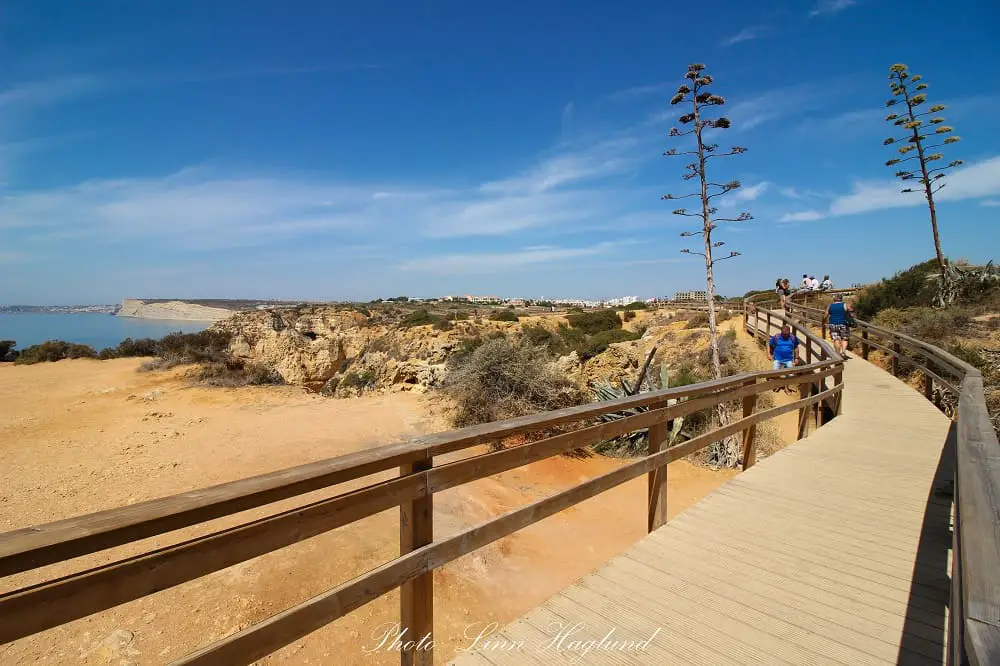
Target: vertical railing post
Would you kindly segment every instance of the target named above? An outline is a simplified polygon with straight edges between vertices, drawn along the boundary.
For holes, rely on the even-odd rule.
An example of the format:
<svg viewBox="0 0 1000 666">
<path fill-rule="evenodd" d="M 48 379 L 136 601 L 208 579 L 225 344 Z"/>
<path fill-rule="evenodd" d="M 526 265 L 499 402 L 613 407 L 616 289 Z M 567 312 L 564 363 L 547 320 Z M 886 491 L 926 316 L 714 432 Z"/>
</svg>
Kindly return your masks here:
<svg viewBox="0 0 1000 666">
<path fill-rule="evenodd" d="M 929 401 L 933 401 L 933 377 L 927 372 L 925 371 L 923 380 L 924 396 Z M 927 360 L 928 370 L 934 368 L 929 359 Z"/>
<path fill-rule="evenodd" d="M 809 406 L 802 406 L 799 410 L 799 424 L 798 428 L 797 439 L 801 439 L 805 436 L 808 429 L 809 413 Z M 803 383 L 799 384 L 799 398 L 803 400 L 808 398 L 810 394 L 811 383 L 808 380 Z"/>
<path fill-rule="evenodd" d="M 835 403 L 834 415 L 839 417 L 842 413 L 843 404 L 843 378 L 842 365 L 839 372 L 833 375 L 834 386 L 841 386 L 841 389 L 835 394 L 835 398 L 834 405 Z"/>
<path fill-rule="evenodd" d="M 744 472 L 756 463 L 756 448 L 755 443 L 756 429 L 756 423 L 743 431 L 743 457 L 742 468 Z M 743 398 L 742 406 L 744 419 L 753 415 L 756 406 L 757 394 L 753 394 Z M 755 384 L 757 380 L 752 380 L 746 384 L 750 386 Z"/>
<path fill-rule="evenodd" d="M 869 337 L 869 333 L 867 329 L 862 331 L 862 341 L 861 345 L 862 351 L 862 356 L 864 360 L 868 360 L 869 356 L 869 352 L 870 348 L 868 342 Z"/>
<path fill-rule="evenodd" d="M 648 473 L 648 492 L 647 519 L 648 532 L 652 532 L 667 522 L 667 465 L 665 464 Z M 651 456 L 662 450 L 667 438 L 667 423 L 665 419 L 654 423 L 648 430 L 648 441 L 647 454 Z M 665 404 L 651 405 L 651 409 L 664 408 Z"/>
<path fill-rule="evenodd" d="M 401 666 L 433 666 L 433 572 L 429 571 L 404 584 L 400 587 L 400 640 L 407 649 L 401 649 Z M 424 488 L 426 495 L 400 504 L 400 556 L 433 542 L 433 495 Z M 400 471 L 401 476 L 406 476 L 432 468 L 432 458 L 401 466 Z"/>
<path fill-rule="evenodd" d="M 891 372 L 893 376 L 899 376 L 899 357 L 901 353 L 901 347 L 900 343 L 896 342 L 893 345 L 893 354 L 891 360 Z"/>
</svg>

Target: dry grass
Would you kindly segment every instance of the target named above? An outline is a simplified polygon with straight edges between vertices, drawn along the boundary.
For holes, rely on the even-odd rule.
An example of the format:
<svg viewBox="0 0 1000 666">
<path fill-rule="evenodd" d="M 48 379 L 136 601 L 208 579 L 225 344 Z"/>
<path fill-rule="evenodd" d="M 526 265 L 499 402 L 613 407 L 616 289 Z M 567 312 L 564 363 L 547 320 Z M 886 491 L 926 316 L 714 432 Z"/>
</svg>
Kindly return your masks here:
<svg viewBox="0 0 1000 666">
<path fill-rule="evenodd" d="M 484 341 L 448 374 L 445 384 L 445 390 L 455 402 L 456 409 L 453 419 L 455 425 L 461 427 L 516 417 L 539 412 L 553 410 L 586 402 L 586 396 L 573 382 L 553 371 L 548 364 L 551 360 L 547 349 L 521 340 L 514 341 L 505 337 Z"/>
</svg>

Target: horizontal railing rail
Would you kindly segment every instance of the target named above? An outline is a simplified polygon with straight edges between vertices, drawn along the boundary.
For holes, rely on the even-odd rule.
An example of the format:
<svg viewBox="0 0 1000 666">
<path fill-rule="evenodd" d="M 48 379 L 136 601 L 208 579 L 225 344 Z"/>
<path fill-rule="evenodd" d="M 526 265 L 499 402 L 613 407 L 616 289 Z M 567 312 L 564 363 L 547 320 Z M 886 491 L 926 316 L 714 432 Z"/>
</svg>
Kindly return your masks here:
<svg viewBox="0 0 1000 666">
<path fill-rule="evenodd" d="M 666 522 L 667 464 L 729 437 L 741 436 L 744 470 L 756 463 L 756 425 L 798 409 L 802 425 L 815 404 L 839 405 L 843 384 L 843 362 L 830 345 L 806 328 L 800 328 L 805 364 L 791 369 L 747 373 L 716 380 L 445 432 L 159 499 L 0 534 L 0 576 L 10 576 L 353 481 L 399 467 L 400 475 L 228 528 L 0 594 L 0 642 L 8 642 L 198 578 L 395 507 L 400 507 L 400 556 L 307 601 L 201 649 L 176 663 L 192 664 L 250 663 L 391 591 L 400 588 L 400 621 L 408 636 L 424 637 L 433 631 L 433 571 L 451 561 L 580 502 L 644 474 L 648 476 L 647 528 L 652 531 Z M 441 491 L 639 430 L 648 430 L 648 454 L 612 471 L 438 542 L 433 539 L 433 496 Z M 666 448 L 668 423 L 673 419 L 722 404 L 742 407 L 741 417 L 682 443 Z M 580 427 L 519 446 L 484 452 L 473 451 L 465 458 L 435 465 L 435 457 L 521 434 L 543 431 L 572 424 Z M 799 398 L 785 405 L 761 409 L 756 396 L 784 386 L 799 386 Z M 747 317 L 748 331 L 760 331 L 778 321 L 792 321 L 783 314 L 755 312 L 753 322 Z M 403 650 L 402 663 L 432 663 L 432 650 Z M 644 406 L 648 411 L 592 426 L 595 417 Z"/>
<path fill-rule="evenodd" d="M 940 348 L 910 336 L 857 319 L 849 338 L 860 347 L 862 357 L 868 360 L 872 348 L 886 354 L 889 360 L 889 372 L 898 377 L 909 366 L 923 373 L 923 394 L 956 421 L 954 519 L 951 583 L 952 591 L 949 618 L 949 664 L 1000 664 L 1000 446 L 987 408 L 981 371 Z M 806 324 L 820 328 L 822 337 L 826 337 L 827 316 L 824 310 L 793 303 L 787 305 L 788 315 Z"/>
</svg>

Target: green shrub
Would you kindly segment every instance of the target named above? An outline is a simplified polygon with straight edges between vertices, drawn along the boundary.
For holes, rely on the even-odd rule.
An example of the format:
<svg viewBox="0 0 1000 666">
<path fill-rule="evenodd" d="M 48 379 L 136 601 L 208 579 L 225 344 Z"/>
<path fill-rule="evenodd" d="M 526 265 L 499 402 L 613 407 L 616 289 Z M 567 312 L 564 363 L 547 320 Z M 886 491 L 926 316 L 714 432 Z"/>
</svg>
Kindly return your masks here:
<svg viewBox="0 0 1000 666">
<path fill-rule="evenodd" d="M 872 318 L 879 312 L 888 308 L 930 307 L 933 303 L 938 287 L 936 279 L 937 271 L 936 260 L 930 260 L 896 273 L 893 277 L 867 287 L 861 290 L 854 301 L 853 305 L 858 317 L 865 319 Z"/>
<path fill-rule="evenodd" d="M 441 318 L 433 325 L 437 330 L 446 331 L 452 330 L 454 327 L 453 323 L 447 319 Z"/>
<path fill-rule="evenodd" d="M 500 420 L 580 404 L 586 401 L 586 396 L 574 383 L 550 369 L 550 356 L 544 347 L 533 345 L 521 339 L 517 341 L 504 337 L 484 342 L 461 363 L 450 372 L 445 382 L 446 390 L 455 402 L 454 425 L 461 427 Z"/>
<path fill-rule="evenodd" d="M 438 323 L 442 319 L 440 316 L 431 314 L 428 310 L 422 308 L 413 311 L 403 318 L 399 325 L 401 327 L 412 327 L 426 325 L 433 325 Z"/>
<path fill-rule="evenodd" d="M 649 308 L 648 304 L 644 302 L 635 302 L 625 305 L 623 309 L 627 311 L 644 310 L 650 309 Z"/>
<path fill-rule="evenodd" d="M 562 342 L 562 348 L 568 352 L 575 350 L 579 352 L 586 345 L 588 336 L 584 333 L 577 329 L 561 324 L 558 328 L 557 333 Z"/>
<path fill-rule="evenodd" d="M 699 312 L 690 317 L 685 327 L 687 329 L 706 328 L 709 324 L 708 313 Z"/>
<path fill-rule="evenodd" d="M 349 371 L 340 380 L 338 387 L 343 387 L 357 389 L 359 392 L 373 388 L 377 380 L 377 375 L 374 369 L 370 368 L 360 372 Z"/>
<path fill-rule="evenodd" d="M 960 333 L 970 325 L 970 317 L 968 311 L 960 307 L 955 306 L 942 310 L 929 307 L 891 308 L 882 311 L 872 320 L 876 325 L 892 329 L 928 342 L 939 342 Z"/>
<path fill-rule="evenodd" d="M 67 359 L 90 358 L 98 358 L 97 352 L 90 346 L 62 341 L 54 340 L 28 347 L 20 352 L 14 362 L 20 365 L 26 365 L 44 362 L 53 362 Z"/>
<path fill-rule="evenodd" d="M 16 342 L 12 340 L 0 340 L 0 362 L 8 362 L 15 361 L 18 353 L 14 348 L 16 347 Z"/>
<path fill-rule="evenodd" d="M 571 327 L 580 331 L 586 334 L 594 334 L 604 331 L 616 329 L 620 329 L 622 323 L 616 312 L 612 310 L 599 310 L 591 312 L 582 312 L 578 314 L 570 314 L 567 318 Z"/>
<path fill-rule="evenodd" d="M 538 346 L 539 345 L 544 346 L 557 353 L 560 348 L 565 346 L 560 338 L 558 334 L 552 332 L 540 324 L 526 325 L 522 329 L 522 336 L 527 343 Z"/>
<path fill-rule="evenodd" d="M 625 330 L 619 329 L 604 330 L 587 337 L 586 341 L 577 351 L 582 361 L 593 357 L 605 351 L 610 344 L 614 343 L 639 339 L 641 335 L 635 332 Z"/>
<path fill-rule="evenodd" d="M 201 383 L 212 386 L 223 387 L 238 387 L 252 385 L 279 385 L 284 383 L 283 377 L 275 369 L 259 364 L 245 363 L 232 359 L 224 361 L 213 361 L 203 364 L 197 374 L 197 380 Z"/>
<path fill-rule="evenodd" d="M 143 338 L 135 340 L 131 338 L 126 338 L 116 347 L 105 348 L 101 350 L 99 357 L 103 360 L 116 358 L 137 357 L 156 356 L 159 351 L 159 342 L 151 338 Z"/>
<path fill-rule="evenodd" d="M 158 362 L 144 364 L 140 369 L 168 369 L 177 365 L 201 363 L 225 363 L 231 360 L 228 349 L 232 334 L 216 330 L 205 330 L 194 333 L 171 333 L 157 341 L 155 351 Z"/>
<path fill-rule="evenodd" d="M 966 344 L 956 344 L 948 347 L 948 351 L 955 356 L 976 368 L 982 373 L 983 380 L 985 387 L 994 386 L 1000 382 L 1000 366 L 996 366 L 992 363 L 982 349 Z"/>
<path fill-rule="evenodd" d="M 490 320 L 495 321 L 517 322 L 518 318 L 513 309 L 504 309 L 502 310 L 497 310 L 492 313 L 489 318 Z"/>
<path fill-rule="evenodd" d="M 685 386 L 698 383 L 707 379 L 699 373 L 691 361 L 683 361 L 679 367 L 668 372 L 669 382 L 669 386 L 673 388 Z"/>
<path fill-rule="evenodd" d="M 633 310 L 627 310 L 623 313 L 622 318 L 623 322 L 627 322 L 636 319 L 636 312 Z"/>
</svg>

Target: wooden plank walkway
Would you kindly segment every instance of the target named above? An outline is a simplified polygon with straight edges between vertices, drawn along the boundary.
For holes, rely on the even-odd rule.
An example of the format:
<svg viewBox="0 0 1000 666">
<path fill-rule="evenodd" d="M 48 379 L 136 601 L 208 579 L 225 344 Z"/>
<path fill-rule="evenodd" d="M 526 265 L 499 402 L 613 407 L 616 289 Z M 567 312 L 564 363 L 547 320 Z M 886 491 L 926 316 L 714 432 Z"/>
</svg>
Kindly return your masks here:
<svg viewBox="0 0 1000 666">
<path fill-rule="evenodd" d="M 932 493 L 951 422 L 912 388 L 855 356 L 846 365 L 843 415 L 801 441 L 757 464 L 617 557 L 492 636 L 492 647 L 458 655 L 453 664 L 788 664 L 792 665 L 941 664 L 944 660 L 951 502 Z"/>
</svg>

